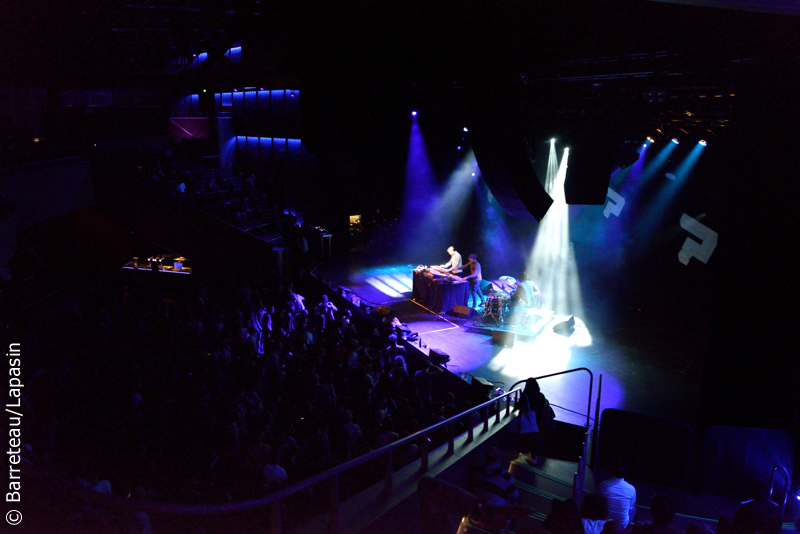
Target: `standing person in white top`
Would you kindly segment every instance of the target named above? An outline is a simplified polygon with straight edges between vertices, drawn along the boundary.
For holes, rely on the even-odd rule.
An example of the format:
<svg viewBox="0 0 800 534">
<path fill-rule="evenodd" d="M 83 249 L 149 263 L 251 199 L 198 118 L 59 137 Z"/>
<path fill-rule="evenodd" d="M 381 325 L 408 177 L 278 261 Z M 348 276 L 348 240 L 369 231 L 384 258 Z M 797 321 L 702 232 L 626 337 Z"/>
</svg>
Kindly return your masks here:
<svg viewBox="0 0 800 534">
<path fill-rule="evenodd" d="M 606 497 L 608 501 L 609 511 L 609 518 L 614 520 L 619 524 L 621 529 L 625 529 L 634 518 L 636 510 L 635 506 L 636 498 L 636 491 L 634 486 L 624 480 L 627 473 L 627 467 L 625 463 L 621 458 L 617 458 L 614 462 L 612 468 L 613 477 L 603 482 L 599 485 L 598 492 Z"/>
</svg>

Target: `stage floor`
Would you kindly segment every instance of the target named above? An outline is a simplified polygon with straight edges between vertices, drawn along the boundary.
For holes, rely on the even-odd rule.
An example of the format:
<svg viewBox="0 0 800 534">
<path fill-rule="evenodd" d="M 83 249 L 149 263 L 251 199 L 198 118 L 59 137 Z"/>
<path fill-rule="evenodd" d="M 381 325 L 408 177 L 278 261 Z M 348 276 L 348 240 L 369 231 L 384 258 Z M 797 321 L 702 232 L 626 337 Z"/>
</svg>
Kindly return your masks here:
<svg viewBox="0 0 800 534">
<path fill-rule="evenodd" d="M 553 332 L 553 327 L 569 317 L 552 314 L 534 335 L 517 335 L 513 347 L 493 345 L 491 330 L 476 322 L 477 314 L 468 318 L 450 314 L 442 315 L 434 313 L 411 300 L 412 271 L 417 265 L 378 265 L 363 261 L 357 262 L 341 262 L 317 272 L 331 287 L 347 286 L 365 303 L 387 305 L 398 318 L 421 337 L 423 344 L 450 354 L 449 370 L 455 374 L 481 377 L 507 389 L 517 382 L 532 376 L 541 376 L 586 366 L 593 374 L 593 395 L 591 403 L 591 417 L 595 415 L 595 400 L 602 375 L 601 409 L 616 408 L 683 422 L 694 425 L 700 398 L 703 357 L 693 344 L 667 325 L 632 324 L 621 319 L 618 311 L 605 309 L 604 304 L 584 300 L 584 317 L 575 316 L 575 329 L 569 337 Z M 542 390 L 556 408 L 558 418 L 566 422 L 583 425 L 589 404 L 589 374 L 584 371 L 541 380 Z"/>
</svg>

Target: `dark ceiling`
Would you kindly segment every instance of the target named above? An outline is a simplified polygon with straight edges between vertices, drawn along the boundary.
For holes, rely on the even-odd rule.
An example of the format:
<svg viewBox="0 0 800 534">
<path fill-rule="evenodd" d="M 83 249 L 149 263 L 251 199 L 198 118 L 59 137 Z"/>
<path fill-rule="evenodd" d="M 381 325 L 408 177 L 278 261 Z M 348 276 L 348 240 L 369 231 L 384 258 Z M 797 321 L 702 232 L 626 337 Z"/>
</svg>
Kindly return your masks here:
<svg viewBox="0 0 800 534">
<path fill-rule="evenodd" d="M 619 116 L 620 109 L 648 125 L 674 123 L 681 128 L 723 131 L 731 119 L 737 96 L 759 89 L 764 79 L 788 75 L 795 81 L 800 54 L 800 17 L 786 16 L 800 12 L 791 2 L 696 0 L 690 3 L 749 9 L 724 9 L 639 0 L 479 1 L 413 1 L 397 3 L 374 1 L 145 0 L 136 1 L 44 0 L 3 6 L 0 64 L 8 85 L 54 88 L 164 87 L 186 92 L 203 87 L 225 90 L 238 86 L 283 87 L 294 85 L 338 104 L 342 113 L 350 111 L 346 102 L 390 102 L 392 106 L 412 106 L 422 102 L 460 108 L 485 100 L 496 105 L 508 100 L 521 117 L 540 121 L 574 115 Z M 232 63 L 222 55 L 233 46 L 242 46 L 242 62 Z M 199 68 L 188 68 L 194 54 L 209 53 L 209 59 Z"/>
</svg>

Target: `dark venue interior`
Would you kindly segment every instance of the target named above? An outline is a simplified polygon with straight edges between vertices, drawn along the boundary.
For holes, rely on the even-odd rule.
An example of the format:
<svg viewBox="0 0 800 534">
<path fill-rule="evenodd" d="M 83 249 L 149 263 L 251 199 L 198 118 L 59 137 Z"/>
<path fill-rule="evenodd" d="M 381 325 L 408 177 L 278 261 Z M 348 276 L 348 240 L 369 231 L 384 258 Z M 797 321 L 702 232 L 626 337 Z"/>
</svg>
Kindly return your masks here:
<svg viewBox="0 0 800 534">
<path fill-rule="evenodd" d="M 2 511 L 11 531 L 36 533 L 529 532 L 667 532 L 738 534 L 794 532 L 800 515 L 798 322 L 800 305 L 800 8 L 794 0 L 602 0 L 429 2 L 209 0 L 78 1 L 44 0 L 3 6 L 0 16 L 0 336 L 5 357 L 3 433 L 9 439 Z M 598 518 L 589 509 L 616 475 L 619 458 L 627 464 L 627 480 L 637 488 L 636 513 L 620 523 L 611 498 Z M 508 498 L 503 506 L 482 498 L 474 466 L 497 460 Z M 552 429 L 538 407 L 535 440 L 522 430 L 533 376 L 556 414 Z M 747 499 L 756 499 L 774 523 L 754 526 L 744 520 Z M 573 505 L 584 522 L 573 530 L 561 523 Z M 659 524 L 665 497 L 675 509 L 669 526 Z"/>
</svg>

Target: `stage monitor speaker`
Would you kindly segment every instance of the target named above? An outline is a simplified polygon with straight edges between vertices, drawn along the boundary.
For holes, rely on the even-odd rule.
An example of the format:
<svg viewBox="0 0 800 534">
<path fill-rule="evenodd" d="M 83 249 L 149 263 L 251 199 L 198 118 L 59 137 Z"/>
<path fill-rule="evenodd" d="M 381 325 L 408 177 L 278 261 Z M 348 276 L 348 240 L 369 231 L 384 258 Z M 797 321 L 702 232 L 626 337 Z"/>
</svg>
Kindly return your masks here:
<svg viewBox="0 0 800 534">
<path fill-rule="evenodd" d="M 450 356 L 444 352 L 439 349 L 431 348 L 429 352 L 429 357 L 430 361 L 436 364 L 445 366 L 450 360 Z"/>
<path fill-rule="evenodd" d="M 410 328 L 404 323 L 400 323 L 394 327 L 394 331 L 397 336 L 405 340 L 412 332 Z"/>
<path fill-rule="evenodd" d="M 339 295 L 348 300 L 351 300 L 352 296 L 352 291 L 350 288 L 343 286 L 339 286 L 337 291 Z"/>
<path fill-rule="evenodd" d="M 473 310 L 470 308 L 466 306 L 456 304 L 453 309 L 453 313 L 464 317 L 469 317 Z"/>
<path fill-rule="evenodd" d="M 513 347 L 515 340 L 515 332 L 509 332 L 494 330 L 492 333 L 492 344 L 497 345 L 508 347 Z"/>
<path fill-rule="evenodd" d="M 568 337 L 573 333 L 575 324 L 574 316 L 570 316 L 569 319 L 553 326 L 553 331 L 558 334 Z"/>
<path fill-rule="evenodd" d="M 471 395 L 474 401 L 479 402 L 484 402 L 490 399 L 494 387 L 493 383 L 481 377 L 473 377 L 471 383 Z"/>
</svg>

